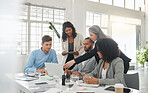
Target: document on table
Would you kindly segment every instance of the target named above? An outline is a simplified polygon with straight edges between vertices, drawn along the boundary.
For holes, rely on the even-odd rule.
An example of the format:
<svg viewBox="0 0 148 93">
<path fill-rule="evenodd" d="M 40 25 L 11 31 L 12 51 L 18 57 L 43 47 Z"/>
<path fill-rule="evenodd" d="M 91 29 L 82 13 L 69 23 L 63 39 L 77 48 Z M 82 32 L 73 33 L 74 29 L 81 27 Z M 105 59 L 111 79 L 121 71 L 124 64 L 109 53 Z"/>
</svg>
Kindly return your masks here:
<svg viewBox="0 0 148 93">
<path fill-rule="evenodd" d="M 90 87 L 99 87 L 99 84 L 91 84 L 81 83 L 77 85 L 80 85 L 78 86 Z"/>
<path fill-rule="evenodd" d="M 22 73 L 19 73 L 15 75 L 15 79 L 23 80 L 28 81 L 34 80 L 38 79 L 38 77 L 34 77 L 28 76 Z"/>
<path fill-rule="evenodd" d="M 55 88 L 56 87 L 56 83 L 43 81 L 40 81 L 36 82 L 31 82 L 29 83 L 29 87 L 32 92 L 42 92 L 46 91 L 50 88 Z"/>
</svg>

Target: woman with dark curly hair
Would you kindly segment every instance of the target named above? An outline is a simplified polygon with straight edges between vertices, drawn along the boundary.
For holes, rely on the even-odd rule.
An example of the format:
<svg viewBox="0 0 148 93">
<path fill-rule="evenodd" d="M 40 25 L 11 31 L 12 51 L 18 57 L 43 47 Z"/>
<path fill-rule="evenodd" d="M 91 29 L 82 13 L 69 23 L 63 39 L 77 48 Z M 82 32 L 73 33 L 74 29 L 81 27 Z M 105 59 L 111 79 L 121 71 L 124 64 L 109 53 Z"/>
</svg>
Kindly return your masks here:
<svg viewBox="0 0 148 93">
<path fill-rule="evenodd" d="M 84 52 L 83 45 L 83 36 L 81 34 L 77 33 L 76 34 L 76 30 L 75 28 L 71 22 L 68 21 L 63 23 L 63 26 L 62 31 L 63 29 L 62 36 L 62 51 L 63 49 L 62 55 L 64 56 L 63 63 L 66 63 L 71 60 L 79 56 Z M 74 66 L 73 64 L 73 66 L 68 69 L 71 70 Z"/>
<path fill-rule="evenodd" d="M 124 66 L 123 61 L 119 56 L 119 51 L 120 51 L 118 47 L 118 44 L 113 40 L 109 38 L 104 38 L 106 39 L 100 39 L 96 42 L 97 50 L 98 57 L 102 60 L 99 61 L 99 63 L 96 67 L 92 72 L 88 74 L 88 77 L 85 73 L 83 79 L 85 83 L 92 84 L 100 84 L 115 85 L 117 83 L 122 83 L 125 87 L 126 85 L 124 79 Z"/>
</svg>

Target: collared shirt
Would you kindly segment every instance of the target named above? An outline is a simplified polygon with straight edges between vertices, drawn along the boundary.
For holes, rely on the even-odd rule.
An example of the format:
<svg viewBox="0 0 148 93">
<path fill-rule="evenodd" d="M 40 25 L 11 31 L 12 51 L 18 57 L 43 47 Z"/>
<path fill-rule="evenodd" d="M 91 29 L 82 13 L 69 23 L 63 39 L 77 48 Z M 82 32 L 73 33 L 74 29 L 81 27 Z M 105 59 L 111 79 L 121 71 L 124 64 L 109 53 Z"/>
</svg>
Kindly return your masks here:
<svg viewBox="0 0 148 93">
<path fill-rule="evenodd" d="M 94 41 L 94 43 L 93 50 L 95 47 L 95 45 L 97 41 L 98 40 Z"/>
<path fill-rule="evenodd" d="M 54 49 L 50 49 L 50 51 L 46 54 L 40 49 L 39 49 L 32 51 L 32 52 L 29 58 L 25 68 L 24 71 L 26 73 L 30 72 L 34 72 L 37 70 L 35 69 L 41 68 L 45 68 L 45 63 L 44 65 L 45 62 L 52 63 L 58 63 L 58 62 L 55 50 Z"/>
<path fill-rule="evenodd" d="M 102 79 L 106 79 L 107 69 L 108 71 L 109 65 L 110 64 L 108 64 L 106 69 L 105 70 L 103 66 L 102 71 Z"/>
<path fill-rule="evenodd" d="M 107 69 L 102 68 L 102 79 L 106 79 L 106 75 Z"/>
</svg>

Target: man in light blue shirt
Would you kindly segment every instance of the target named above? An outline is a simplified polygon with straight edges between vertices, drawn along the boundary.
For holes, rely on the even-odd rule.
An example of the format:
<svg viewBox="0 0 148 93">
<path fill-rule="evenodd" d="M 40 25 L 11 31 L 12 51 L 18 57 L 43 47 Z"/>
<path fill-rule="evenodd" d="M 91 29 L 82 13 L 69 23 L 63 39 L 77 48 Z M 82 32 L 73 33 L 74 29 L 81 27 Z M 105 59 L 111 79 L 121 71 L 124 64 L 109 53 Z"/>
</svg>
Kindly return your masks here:
<svg viewBox="0 0 148 93">
<path fill-rule="evenodd" d="M 45 62 L 52 63 L 58 63 L 58 62 L 55 50 L 50 48 L 52 47 L 52 37 L 48 36 L 50 35 L 45 35 L 42 37 L 42 41 L 41 45 L 42 45 L 41 49 L 39 49 L 32 51 L 32 52 L 29 58 L 25 68 L 24 71 L 26 73 L 34 72 L 38 71 L 46 73 L 44 72 L 46 72 L 45 68 L 45 64 L 44 64 Z"/>
</svg>

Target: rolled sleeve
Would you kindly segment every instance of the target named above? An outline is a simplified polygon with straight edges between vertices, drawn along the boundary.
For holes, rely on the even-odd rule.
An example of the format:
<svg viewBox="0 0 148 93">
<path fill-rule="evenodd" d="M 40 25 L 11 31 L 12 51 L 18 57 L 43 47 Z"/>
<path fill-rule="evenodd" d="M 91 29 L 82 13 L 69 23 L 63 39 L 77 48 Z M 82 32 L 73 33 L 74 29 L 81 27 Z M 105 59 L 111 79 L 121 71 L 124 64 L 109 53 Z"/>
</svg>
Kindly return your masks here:
<svg viewBox="0 0 148 93">
<path fill-rule="evenodd" d="M 33 65 L 35 60 L 35 57 L 34 52 L 32 52 L 29 58 L 25 68 L 24 71 L 25 73 L 34 72 L 36 71 L 36 69 Z"/>
</svg>

